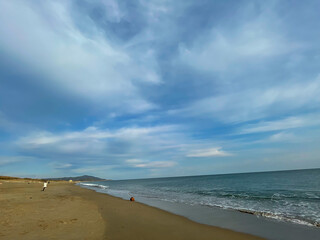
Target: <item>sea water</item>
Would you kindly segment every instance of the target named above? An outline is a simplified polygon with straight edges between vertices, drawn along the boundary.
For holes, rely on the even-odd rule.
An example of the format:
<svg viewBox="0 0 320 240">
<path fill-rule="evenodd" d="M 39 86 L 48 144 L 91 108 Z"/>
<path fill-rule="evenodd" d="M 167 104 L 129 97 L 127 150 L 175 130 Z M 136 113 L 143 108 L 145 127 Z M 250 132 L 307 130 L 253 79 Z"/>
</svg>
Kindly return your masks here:
<svg viewBox="0 0 320 240">
<path fill-rule="evenodd" d="M 313 169 L 309 170 L 301 170 L 269 172 L 215 175 L 161 178 L 130 180 L 104 181 L 100 182 L 81 183 L 81 185 L 107 193 L 111 195 L 127 199 L 131 196 L 138 198 L 140 197 L 152 201 L 164 201 L 174 203 L 182 203 L 188 205 L 197 206 L 216 207 L 226 209 L 230 209 L 265 217 L 293 223 L 315 227 L 320 227 L 320 169 Z"/>
</svg>

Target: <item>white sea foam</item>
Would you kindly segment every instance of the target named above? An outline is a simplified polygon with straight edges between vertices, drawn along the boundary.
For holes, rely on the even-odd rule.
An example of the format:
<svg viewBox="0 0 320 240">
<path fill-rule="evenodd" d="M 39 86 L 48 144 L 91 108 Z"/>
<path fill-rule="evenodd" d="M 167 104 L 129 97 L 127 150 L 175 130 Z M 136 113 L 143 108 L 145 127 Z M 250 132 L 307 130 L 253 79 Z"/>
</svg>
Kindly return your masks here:
<svg viewBox="0 0 320 240">
<path fill-rule="evenodd" d="M 94 188 L 98 191 L 126 199 L 132 194 L 136 199 L 143 198 L 159 200 L 169 202 L 216 207 L 244 212 L 248 214 L 252 214 L 258 217 L 263 217 L 300 224 L 319 227 L 320 217 L 320 207 L 319 203 L 320 193 L 316 180 L 312 186 L 304 179 L 310 179 L 311 176 L 309 171 L 302 171 L 298 172 L 286 173 L 251 174 L 216 176 L 207 176 L 175 178 L 154 179 L 119 181 L 112 181 L 105 183 L 82 183 L 83 187 Z M 313 179 L 320 175 L 318 169 L 312 178 Z M 308 183 L 305 187 L 305 191 L 301 186 L 306 183 Z M 108 186 L 101 185 L 106 183 Z"/>
<path fill-rule="evenodd" d="M 96 188 L 107 189 L 110 187 L 108 186 L 103 185 L 99 184 L 87 183 L 80 183 L 80 185 L 91 187 Z"/>
</svg>

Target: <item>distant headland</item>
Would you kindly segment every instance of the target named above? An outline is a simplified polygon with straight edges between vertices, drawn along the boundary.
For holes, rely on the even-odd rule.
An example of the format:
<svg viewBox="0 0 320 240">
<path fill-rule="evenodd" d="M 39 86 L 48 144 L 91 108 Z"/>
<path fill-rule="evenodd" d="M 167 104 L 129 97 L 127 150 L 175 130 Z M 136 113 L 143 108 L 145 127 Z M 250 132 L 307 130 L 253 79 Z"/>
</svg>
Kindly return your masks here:
<svg viewBox="0 0 320 240">
<path fill-rule="evenodd" d="M 28 180 L 30 181 L 35 180 L 44 181 L 48 180 L 53 181 L 71 181 L 69 180 L 76 181 L 107 181 L 111 179 L 103 179 L 98 177 L 87 175 L 82 175 L 84 176 L 70 177 L 50 178 L 23 178 L 7 176 L 0 176 L 0 180 Z"/>
</svg>

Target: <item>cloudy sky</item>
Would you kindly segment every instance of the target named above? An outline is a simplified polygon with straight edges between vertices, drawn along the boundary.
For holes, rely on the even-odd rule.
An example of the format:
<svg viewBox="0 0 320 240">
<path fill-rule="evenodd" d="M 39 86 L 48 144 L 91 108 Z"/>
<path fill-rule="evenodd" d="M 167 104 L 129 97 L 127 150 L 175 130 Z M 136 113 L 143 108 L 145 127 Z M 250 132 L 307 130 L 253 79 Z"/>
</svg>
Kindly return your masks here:
<svg viewBox="0 0 320 240">
<path fill-rule="evenodd" d="M 0 0 L 0 175 L 36 177 L 56 177 L 88 174 L 106 178 L 119 179 L 261 171 L 310 168 L 320 168 L 320 2 L 316 0 L 301 1 L 199 0 L 170 1 L 166 0 L 49 0 Z"/>
</svg>

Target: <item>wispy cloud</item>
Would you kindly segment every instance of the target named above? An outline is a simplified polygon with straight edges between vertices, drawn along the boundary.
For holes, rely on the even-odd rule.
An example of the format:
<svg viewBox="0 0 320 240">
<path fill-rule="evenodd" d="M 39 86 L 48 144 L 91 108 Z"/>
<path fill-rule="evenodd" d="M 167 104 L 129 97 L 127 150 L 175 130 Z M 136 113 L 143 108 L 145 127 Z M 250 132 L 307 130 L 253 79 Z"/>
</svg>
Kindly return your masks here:
<svg viewBox="0 0 320 240">
<path fill-rule="evenodd" d="M 319 137 L 320 85 L 319 31 L 315 31 L 320 18 L 318 13 L 319 1 L 311 0 L 307 3 L 284 1 L 195 1 L 124 0 L 66 1 L 61 0 L 36 2 L 32 1 L 11 0 L 0 2 L 0 154 L 3 171 L 15 171 L 13 162 L 23 159 L 19 164 L 29 172 L 37 171 L 41 175 L 49 174 L 56 175 L 88 173 L 117 178 L 210 173 L 215 168 L 224 173 L 238 171 L 240 166 L 253 170 L 263 170 L 264 162 L 261 153 L 275 155 L 281 152 L 290 160 L 290 153 L 301 144 L 301 152 L 310 149 L 309 160 L 318 156 Z M 306 159 L 301 156 L 300 165 L 304 167 Z M 243 165 L 246 159 L 256 159 L 249 164 Z M 315 167 L 314 161 L 309 164 Z"/>
<path fill-rule="evenodd" d="M 98 128 L 93 126 L 80 131 L 74 131 L 58 133 L 44 132 L 35 132 L 16 141 L 16 148 L 21 153 L 40 157 L 45 159 L 49 162 L 51 167 L 57 170 L 64 170 L 69 169 L 77 173 L 83 169 L 82 165 L 86 165 L 89 170 L 97 165 L 103 165 L 108 166 L 112 169 L 123 167 L 141 169 L 158 169 L 171 168 L 175 166 L 186 157 L 186 151 L 188 157 L 218 157 L 231 156 L 231 154 L 218 148 L 205 148 L 212 143 L 210 139 L 201 141 L 194 139 L 186 134 L 183 127 L 175 125 L 162 125 L 150 127 L 140 127 L 122 128 L 115 130 Z M 194 149 L 192 152 L 187 149 Z"/>
<path fill-rule="evenodd" d="M 178 128 L 177 126 L 171 126 L 140 127 L 123 128 L 115 130 L 105 129 L 101 129 L 94 127 L 89 127 L 81 131 L 64 132 L 57 134 L 49 132 L 36 132 L 17 140 L 16 145 L 21 151 L 36 154 L 43 156 L 59 156 L 63 155 L 71 157 L 79 157 L 79 158 L 87 156 L 96 157 L 119 156 L 125 156 L 128 154 L 142 154 L 147 152 L 159 150 L 169 145 L 179 137 Z"/>
<path fill-rule="evenodd" d="M 274 134 L 267 139 L 271 142 L 289 142 L 296 141 L 297 139 L 297 138 L 294 134 L 286 132 L 281 132 Z"/>
<path fill-rule="evenodd" d="M 6 167 L 11 166 L 9 165 L 19 164 L 23 165 L 24 164 L 30 164 L 31 162 L 35 162 L 40 160 L 35 157 L 26 155 L 27 156 L 21 155 L 12 156 L 0 155 L 0 167 L 1 165 L 2 169 L 0 169 L 0 174 L 4 175 L 8 175 L 10 174 L 6 172 Z M 17 168 L 16 165 L 15 168 Z"/>
<path fill-rule="evenodd" d="M 136 159 L 129 159 L 125 161 L 129 166 L 136 168 L 148 168 L 153 169 L 162 168 L 166 168 L 175 166 L 177 163 L 173 161 L 151 161 L 153 162 L 147 161 Z"/>
<path fill-rule="evenodd" d="M 110 172 L 114 168 L 117 166 L 109 165 L 102 164 L 100 165 L 93 165 L 82 167 L 78 167 L 70 170 L 74 175 L 85 174 L 90 174 L 98 176 L 101 176 L 102 178 L 106 178 L 107 175 L 110 180 L 110 174 L 109 177 L 106 173 Z"/>
<path fill-rule="evenodd" d="M 140 93 L 135 83 L 159 83 L 160 79 L 155 69 L 147 66 L 152 60 L 150 55 L 144 59 L 134 59 L 128 50 L 126 51 L 106 39 L 96 27 L 92 26 L 90 37 L 78 27 L 72 18 L 72 7 L 69 3 L 62 1 L 51 2 L 44 5 L 46 7 L 35 6 L 29 2 L 19 2 L 18 7 L 15 1 L 5 2 L 1 1 L 0 6 L 0 20 L 1 48 L 7 54 L 14 56 L 22 62 L 26 68 L 30 68 L 34 74 L 46 78 L 46 84 L 59 91 L 83 98 L 87 101 L 91 101 L 101 108 L 111 108 L 115 110 L 134 113 L 141 112 L 154 108 L 154 104 L 145 99 Z M 46 72 L 46 76 L 41 76 L 42 72 Z M 145 60 L 147 64 L 140 64 Z M 31 81 L 37 81 L 36 77 Z"/>
<path fill-rule="evenodd" d="M 231 156 L 232 154 L 221 150 L 221 148 L 210 148 L 208 149 L 202 149 L 194 150 L 187 154 L 186 156 L 189 157 L 218 157 Z"/>
<path fill-rule="evenodd" d="M 308 109 L 312 109 L 320 106 L 320 99 L 318 96 L 318 92 L 320 92 L 320 78 L 319 76 L 307 82 L 295 83 L 273 86 L 265 89 L 257 88 L 243 89 L 239 91 L 227 93 L 212 97 L 202 99 L 197 101 L 185 108 L 174 111 L 170 111 L 171 114 L 183 114 L 187 116 L 201 116 L 205 118 L 214 119 L 226 122 L 243 122 L 263 118 L 288 114 L 292 111 L 296 111 L 302 108 Z"/>
<path fill-rule="evenodd" d="M 214 25 L 210 31 L 205 34 L 198 35 L 196 39 L 191 46 L 180 45 L 179 52 L 181 61 L 199 70 L 203 71 L 223 73 L 226 75 L 245 71 L 252 66 L 255 62 L 266 61 L 272 58 L 275 58 L 297 51 L 306 47 L 307 43 L 301 40 L 289 38 L 284 27 L 285 23 L 282 17 L 276 14 L 275 10 L 279 4 L 271 3 L 262 3 L 260 6 L 260 11 L 256 11 L 255 4 L 249 1 L 242 4 L 242 7 L 235 13 L 237 20 L 232 26 L 220 25 Z M 250 15 L 250 21 L 248 18 Z"/>
<path fill-rule="evenodd" d="M 55 169 L 59 170 L 66 169 L 72 169 L 73 167 L 73 165 L 69 163 L 52 162 L 51 162 L 50 161 L 49 166 L 54 168 Z"/>
<path fill-rule="evenodd" d="M 26 156 L 0 156 L 0 166 L 3 165 L 11 164 L 13 163 L 25 161 L 28 161 L 34 158 Z"/>
<path fill-rule="evenodd" d="M 319 114 L 312 114 L 310 115 L 300 116 L 294 117 L 290 117 L 279 120 L 269 121 L 264 121 L 254 124 L 250 124 L 244 127 L 240 132 L 242 134 L 246 134 L 264 132 L 276 131 L 290 129 L 305 127 L 308 127 L 320 125 L 320 118 Z"/>
</svg>

